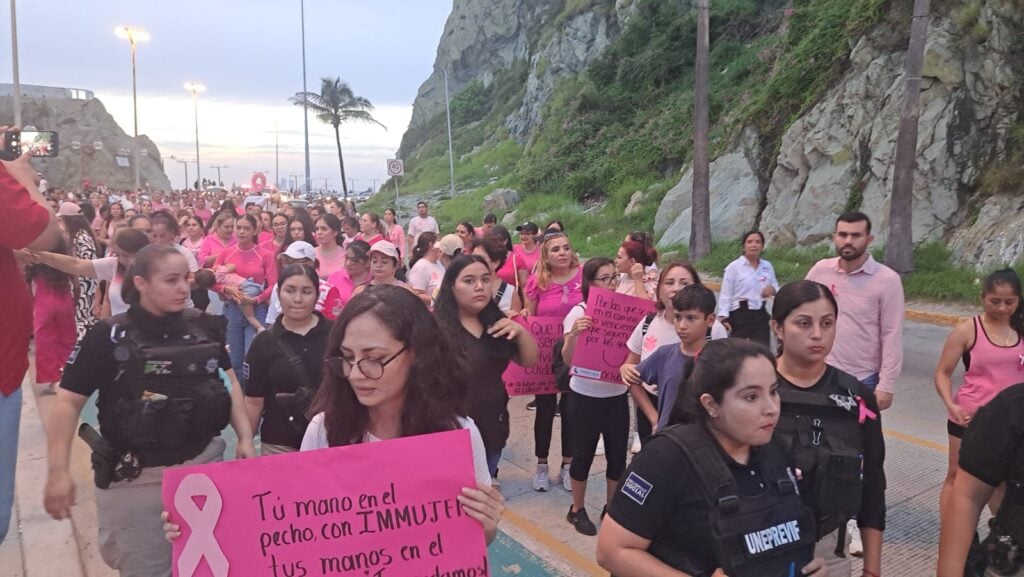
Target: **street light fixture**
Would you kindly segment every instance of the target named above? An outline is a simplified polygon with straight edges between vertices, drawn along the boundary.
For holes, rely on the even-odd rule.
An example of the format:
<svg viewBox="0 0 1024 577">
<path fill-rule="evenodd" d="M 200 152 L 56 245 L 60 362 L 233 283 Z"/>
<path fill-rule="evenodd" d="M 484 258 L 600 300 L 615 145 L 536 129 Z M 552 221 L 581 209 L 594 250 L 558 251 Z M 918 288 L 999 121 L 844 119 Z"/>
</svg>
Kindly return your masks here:
<svg viewBox="0 0 1024 577">
<path fill-rule="evenodd" d="M 137 191 L 140 186 L 139 148 L 137 143 L 138 131 L 137 99 L 136 78 L 136 46 L 138 42 L 150 41 L 150 35 L 145 31 L 141 29 L 129 26 L 119 26 L 115 28 L 115 33 L 118 37 L 129 40 L 131 51 L 132 81 L 134 132 L 133 148 L 134 152 L 133 165 L 134 186 Z"/>
<path fill-rule="evenodd" d="M 229 168 L 229 165 L 212 165 L 211 168 L 216 169 L 218 175 L 217 182 L 218 186 L 223 186 L 222 183 L 223 181 L 221 177 L 221 170 Z"/>
<path fill-rule="evenodd" d="M 190 82 L 185 83 L 184 87 L 188 90 L 192 92 L 194 104 L 195 130 L 196 153 L 197 175 L 197 190 L 200 190 L 201 184 L 199 144 L 198 117 L 198 93 L 206 90 L 206 88 L 202 83 Z"/>
</svg>

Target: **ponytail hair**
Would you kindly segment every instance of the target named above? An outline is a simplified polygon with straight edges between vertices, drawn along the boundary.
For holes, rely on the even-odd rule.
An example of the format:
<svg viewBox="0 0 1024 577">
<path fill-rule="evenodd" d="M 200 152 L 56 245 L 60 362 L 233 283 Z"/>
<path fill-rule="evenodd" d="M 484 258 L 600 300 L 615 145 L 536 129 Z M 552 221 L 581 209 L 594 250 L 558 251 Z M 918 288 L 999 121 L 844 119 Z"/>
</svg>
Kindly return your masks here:
<svg viewBox="0 0 1024 577">
<path fill-rule="evenodd" d="M 1022 284 L 1019 276 L 1013 268 L 1005 268 L 996 271 L 987 276 L 984 280 L 982 294 L 988 294 L 994 291 L 997 285 L 1003 285 L 1011 287 L 1018 299 L 1017 307 L 1010 319 L 1010 326 L 1024 339 L 1024 296 L 1022 296 Z"/>
<path fill-rule="evenodd" d="M 140 294 L 134 283 L 134 278 L 138 276 L 149 280 L 164 261 L 172 256 L 176 256 L 184 260 L 185 258 L 174 245 L 161 245 L 151 244 L 144 247 L 135 254 L 133 260 L 124 277 L 122 286 L 121 295 L 124 302 L 132 306 L 138 306 L 140 302 Z"/>
<path fill-rule="evenodd" d="M 411 251 L 410 270 L 415 265 L 417 261 L 424 257 L 428 251 L 432 249 L 434 244 L 437 240 L 437 234 L 432 231 L 428 231 L 420 234 L 415 245 Z"/>
<path fill-rule="evenodd" d="M 658 254 L 656 250 L 653 246 L 648 245 L 635 241 L 632 240 L 622 243 L 621 248 L 625 251 L 627 256 L 646 267 L 653 265 L 657 260 Z"/>
<path fill-rule="evenodd" d="M 737 385 L 736 379 L 742 368 L 743 362 L 749 358 L 763 357 L 775 366 L 775 358 L 765 346 L 759 343 L 738 338 L 728 338 L 708 342 L 694 360 L 685 367 L 680 389 L 683 393 L 677 400 L 670 417 L 670 424 L 703 422 L 709 418 L 706 410 L 700 400 L 703 395 L 708 394 L 720 405 L 727 391 Z"/>
</svg>

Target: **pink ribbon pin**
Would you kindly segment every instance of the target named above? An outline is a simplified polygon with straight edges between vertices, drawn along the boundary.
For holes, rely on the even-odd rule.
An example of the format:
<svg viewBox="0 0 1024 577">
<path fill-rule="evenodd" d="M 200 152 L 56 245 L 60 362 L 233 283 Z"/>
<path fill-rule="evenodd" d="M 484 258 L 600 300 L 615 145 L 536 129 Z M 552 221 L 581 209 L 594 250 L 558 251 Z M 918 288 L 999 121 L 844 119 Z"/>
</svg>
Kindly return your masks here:
<svg viewBox="0 0 1024 577">
<path fill-rule="evenodd" d="M 182 577 L 192 577 L 198 568 L 201 560 L 205 557 L 214 577 L 228 577 L 229 563 L 214 535 L 215 530 L 223 505 L 222 498 L 216 486 L 206 474 L 194 473 L 183 478 L 174 495 L 174 503 L 178 512 L 190 528 L 192 532 L 177 562 L 177 576 Z M 194 497 L 206 498 L 201 509 L 196 503 Z"/>
<path fill-rule="evenodd" d="M 868 408 L 863 398 L 857 395 L 857 399 L 859 404 L 859 424 L 864 424 L 867 419 L 873 420 L 877 420 L 877 415 L 875 412 Z"/>
</svg>

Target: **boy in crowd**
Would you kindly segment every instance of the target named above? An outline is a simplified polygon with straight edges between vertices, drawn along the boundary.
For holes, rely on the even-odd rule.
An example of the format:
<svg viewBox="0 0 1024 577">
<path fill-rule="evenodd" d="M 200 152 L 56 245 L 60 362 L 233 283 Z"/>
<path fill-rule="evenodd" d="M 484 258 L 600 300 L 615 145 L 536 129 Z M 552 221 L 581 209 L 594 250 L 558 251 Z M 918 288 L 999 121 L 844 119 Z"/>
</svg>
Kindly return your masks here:
<svg viewBox="0 0 1024 577">
<path fill-rule="evenodd" d="M 214 286 L 229 286 L 238 289 L 247 297 L 255 298 L 263 292 L 263 287 L 250 279 L 234 273 L 235 264 L 226 264 L 213 269 L 202 268 L 196 271 L 194 275 L 196 286 L 210 290 L 216 290 Z M 239 307 L 248 323 L 258 332 L 262 332 L 265 328 L 254 315 L 254 307 L 253 302 L 239 302 Z"/>
<path fill-rule="evenodd" d="M 658 420 L 656 431 L 668 426 L 674 406 L 679 395 L 685 369 L 701 351 L 707 342 L 710 329 L 715 323 L 716 300 L 713 291 L 702 285 L 691 285 L 683 288 L 672 298 L 672 305 L 675 312 L 675 329 L 680 340 L 679 344 L 669 344 L 662 346 L 638 365 L 623 365 L 620 371 L 624 382 L 631 386 L 638 386 L 642 382 L 658 387 Z"/>
</svg>

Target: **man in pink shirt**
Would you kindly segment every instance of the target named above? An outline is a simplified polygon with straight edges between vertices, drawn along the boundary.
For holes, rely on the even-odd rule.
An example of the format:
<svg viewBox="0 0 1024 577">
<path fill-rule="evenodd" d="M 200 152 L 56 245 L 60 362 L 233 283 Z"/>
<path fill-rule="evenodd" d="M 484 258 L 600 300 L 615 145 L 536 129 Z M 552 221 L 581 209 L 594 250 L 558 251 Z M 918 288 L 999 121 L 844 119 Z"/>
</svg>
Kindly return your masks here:
<svg viewBox="0 0 1024 577">
<path fill-rule="evenodd" d="M 839 305 L 835 344 L 826 362 L 853 375 L 875 391 L 879 407 L 884 410 L 890 407 L 893 401 L 894 385 L 901 372 L 903 356 L 902 335 L 904 312 L 904 293 L 900 277 L 896 272 L 873 259 L 867 249 L 873 239 L 870 219 L 862 212 L 848 212 L 838 217 L 833 237 L 838 257 L 818 261 L 807 274 L 806 279 L 821 283 L 831 290 Z"/>
</svg>

